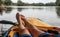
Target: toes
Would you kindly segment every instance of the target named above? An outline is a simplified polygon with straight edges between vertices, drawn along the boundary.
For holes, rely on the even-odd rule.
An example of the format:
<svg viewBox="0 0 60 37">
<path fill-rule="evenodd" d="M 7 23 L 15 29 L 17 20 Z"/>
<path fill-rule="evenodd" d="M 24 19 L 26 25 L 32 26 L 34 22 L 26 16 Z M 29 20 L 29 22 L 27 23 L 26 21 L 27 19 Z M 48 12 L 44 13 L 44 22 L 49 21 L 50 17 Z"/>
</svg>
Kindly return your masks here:
<svg viewBox="0 0 60 37">
<path fill-rule="evenodd" d="M 20 21 L 20 17 L 19 13 L 16 14 L 16 18 L 19 24 Z"/>
<path fill-rule="evenodd" d="M 26 19 L 24 15 L 17 13 L 16 16 L 17 21 L 19 22 L 20 19 L 21 21 L 21 19 L 25 21 L 25 19 Z"/>
<path fill-rule="evenodd" d="M 17 13 L 16 16 L 17 19 L 19 17 L 19 13 Z"/>
<path fill-rule="evenodd" d="M 22 17 L 26 17 L 25 16 L 21 14 Z"/>
<path fill-rule="evenodd" d="M 15 14 L 18 15 L 20 13 Z"/>
</svg>

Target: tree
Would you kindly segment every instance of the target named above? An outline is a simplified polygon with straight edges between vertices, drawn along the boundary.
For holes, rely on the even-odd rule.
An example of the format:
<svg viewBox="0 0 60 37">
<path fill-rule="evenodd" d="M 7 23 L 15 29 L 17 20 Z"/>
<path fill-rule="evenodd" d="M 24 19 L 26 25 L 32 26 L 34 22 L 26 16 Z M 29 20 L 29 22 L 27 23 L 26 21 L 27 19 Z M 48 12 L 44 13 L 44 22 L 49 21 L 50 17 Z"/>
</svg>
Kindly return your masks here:
<svg viewBox="0 0 60 37">
<path fill-rule="evenodd" d="M 11 5 L 12 3 L 12 1 L 10 0 L 5 0 L 4 3 L 6 5 Z"/>
<path fill-rule="evenodd" d="M 32 3 L 33 6 L 44 6 L 44 4 L 42 3 Z"/>
<path fill-rule="evenodd" d="M 19 6 L 23 6 L 24 4 L 22 1 L 18 0 L 17 5 Z"/>
<path fill-rule="evenodd" d="M 3 3 L 2 0 L 0 0 L 0 5 Z"/>
<path fill-rule="evenodd" d="M 51 3 L 46 3 L 45 6 L 56 6 L 55 2 L 49 2 Z"/>
<path fill-rule="evenodd" d="M 56 0 L 56 5 L 59 6 L 60 6 L 60 0 Z"/>
</svg>

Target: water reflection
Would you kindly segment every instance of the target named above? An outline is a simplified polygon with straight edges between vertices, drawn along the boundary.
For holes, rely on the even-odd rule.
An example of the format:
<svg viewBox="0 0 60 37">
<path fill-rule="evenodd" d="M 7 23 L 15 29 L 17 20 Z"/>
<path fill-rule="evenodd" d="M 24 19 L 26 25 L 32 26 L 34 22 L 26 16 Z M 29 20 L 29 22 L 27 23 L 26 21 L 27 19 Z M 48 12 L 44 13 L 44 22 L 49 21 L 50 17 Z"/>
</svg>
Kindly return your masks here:
<svg viewBox="0 0 60 37">
<path fill-rule="evenodd" d="M 56 12 L 58 16 L 59 18 L 60 16 L 60 7 L 56 7 Z"/>
<path fill-rule="evenodd" d="M 4 11 L 6 13 L 11 13 L 12 9 L 11 7 L 7 7 L 3 10 L 4 9 L 0 10 L 0 15 L 3 15 Z"/>
<path fill-rule="evenodd" d="M 0 15 L 4 14 L 3 13 L 2 9 L 1 11 L 0 9 Z"/>
<path fill-rule="evenodd" d="M 0 14 L 1 15 L 3 16 L 0 16 L 0 20 L 11 20 L 9 21 L 13 20 L 11 21 L 16 22 L 16 20 L 15 16 L 18 11 L 20 13 L 21 11 L 21 14 L 25 15 L 27 17 L 33 17 L 38 18 L 54 26 L 60 27 L 60 17 L 59 19 L 60 15 L 60 7 L 55 7 L 57 6 L 52 7 L 48 6 L 49 7 L 38 7 L 40 8 L 34 7 L 25 7 L 27 8 L 19 7 L 7 7 L 6 9 L 1 11 Z M 56 12 L 56 10 L 57 10 L 57 11 Z M 8 13 L 9 13 L 9 14 L 8 15 Z M 10 17 L 11 17 L 11 18 L 10 19 Z M 58 24 L 58 25 L 57 26 L 57 24 Z"/>
<path fill-rule="evenodd" d="M 0 10 L 0 15 L 3 15 L 3 11 L 5 10 L 1 9 Z"/>
<path fill-rule="evenodd" d="M 5 13 L 11 13 L 12 9 L 11 7 L 7 7 L 5 11 Z"/>
<path fill-rule="evenodd" d="M 17 8 L 20 13 L 22 10 L 22 8 Z"/>
</svg>

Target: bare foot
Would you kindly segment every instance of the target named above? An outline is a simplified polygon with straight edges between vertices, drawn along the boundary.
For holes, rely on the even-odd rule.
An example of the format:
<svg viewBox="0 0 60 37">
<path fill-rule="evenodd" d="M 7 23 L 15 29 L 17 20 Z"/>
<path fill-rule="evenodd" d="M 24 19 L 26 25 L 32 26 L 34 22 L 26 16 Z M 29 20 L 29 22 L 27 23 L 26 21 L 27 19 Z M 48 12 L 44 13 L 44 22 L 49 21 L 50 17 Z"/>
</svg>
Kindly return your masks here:
<svg viewBox="0 0 60 37">
<path fill-rule="evenodd" d="M 20 23 L 21 17 L 20 19 L 21 15 L 20 17 L 18 12 L 16 15 L 17 22 Z"/>
<path fill-rule="evenodd" d="M 28 27 L 29 30 L 34 37 L 39 37 L 37 36 L 41 34 L 45 32 L 40 30 L 37 28 L 37 27 L 28 22 L 29 21 L 25 18 L 26 17 L 22 15 L 22 17 L 21 15 L 22 19 L 25 23 L 26 27 Z"/>
<path fill-rule="evenodd" d="M 17 21 L 19 25 L 19 27 L 25 28 L 22 24 L 21 15 L 20 17 L 19 13 L 17 13 L 16 16 Z"/>
<path fill-rule="evenodd" d="M 19 34 L 29 34 L 30 35 L 29 31 L 26 29 L 22 23 L 21 17 L 18 12 L 16 15 L 16 18 L 18 22 L 19 26 L 18 27 L 21 33 Z"/>
<path fill-rule="evenodd" d="M 33 29 L 37 29 L 36 26 L 32 25 L 25 17 L 26 16 L 19 14 L 21 15 L 21 19 L 25 22 L 25 26 L 31 29 L 32 28 Z"/>
</svg>

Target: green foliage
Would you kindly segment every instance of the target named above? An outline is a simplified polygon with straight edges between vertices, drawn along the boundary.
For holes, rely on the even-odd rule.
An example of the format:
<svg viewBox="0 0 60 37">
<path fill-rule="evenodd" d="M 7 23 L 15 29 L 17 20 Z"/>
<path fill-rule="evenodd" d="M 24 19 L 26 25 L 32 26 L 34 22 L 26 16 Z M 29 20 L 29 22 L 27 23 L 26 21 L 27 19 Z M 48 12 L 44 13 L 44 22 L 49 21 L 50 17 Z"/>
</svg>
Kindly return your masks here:
<svg viewBox="0 0 60 37">
<path fill-rule="evenodd" d="M 20 6 L 56 6 L 56 5 L 60 6 L 60 0 L 56 0 L 56 4 L 55 2 L 45 3 L 47 4 L 41 3 L 33 3 L 31 4 L 22 2 L 21 0 L 17 0 L 19 1 L 16 3 L 14 3 L 10 0 L 3 0 L 5 1 L 0 0 L 0 6 L 4 1 L 4 4 L 8 6 L 9 5 L 13 5 L 17 6 L 15 5 Z"/>
<path fill-rule="evenodd" d="M 48 3 L 46 3 L 45 6 L 56 6 L 56 4 L 52 2 Z"/>
<path fill-rule="evenodd" d="M 10 0 L 5 0 L 4 3 L 6 5 L 11 5 L 12 3 L 12 1 Z"/>
<path fill-rule="evenodd" d="M 42 3 L 34 3 L 30 5 L 37 6 L 44 6 L 44 4 Z"/>
<path fill-rule="evenodd" d="M 19 0 L 17 3 L 17 6 L 23 6 L 25 4 L 23 2 Z"/>
<path fill-rule="evenodd" d="M 4 1 L 0 0 L 0 5 L 3 3 L 3 2 Z"/>
<path fill-rule="evenodd" d="M 56 5 L 59 6 L 60 6 L 60 0 L 56 0 Z"/>
</svg>

